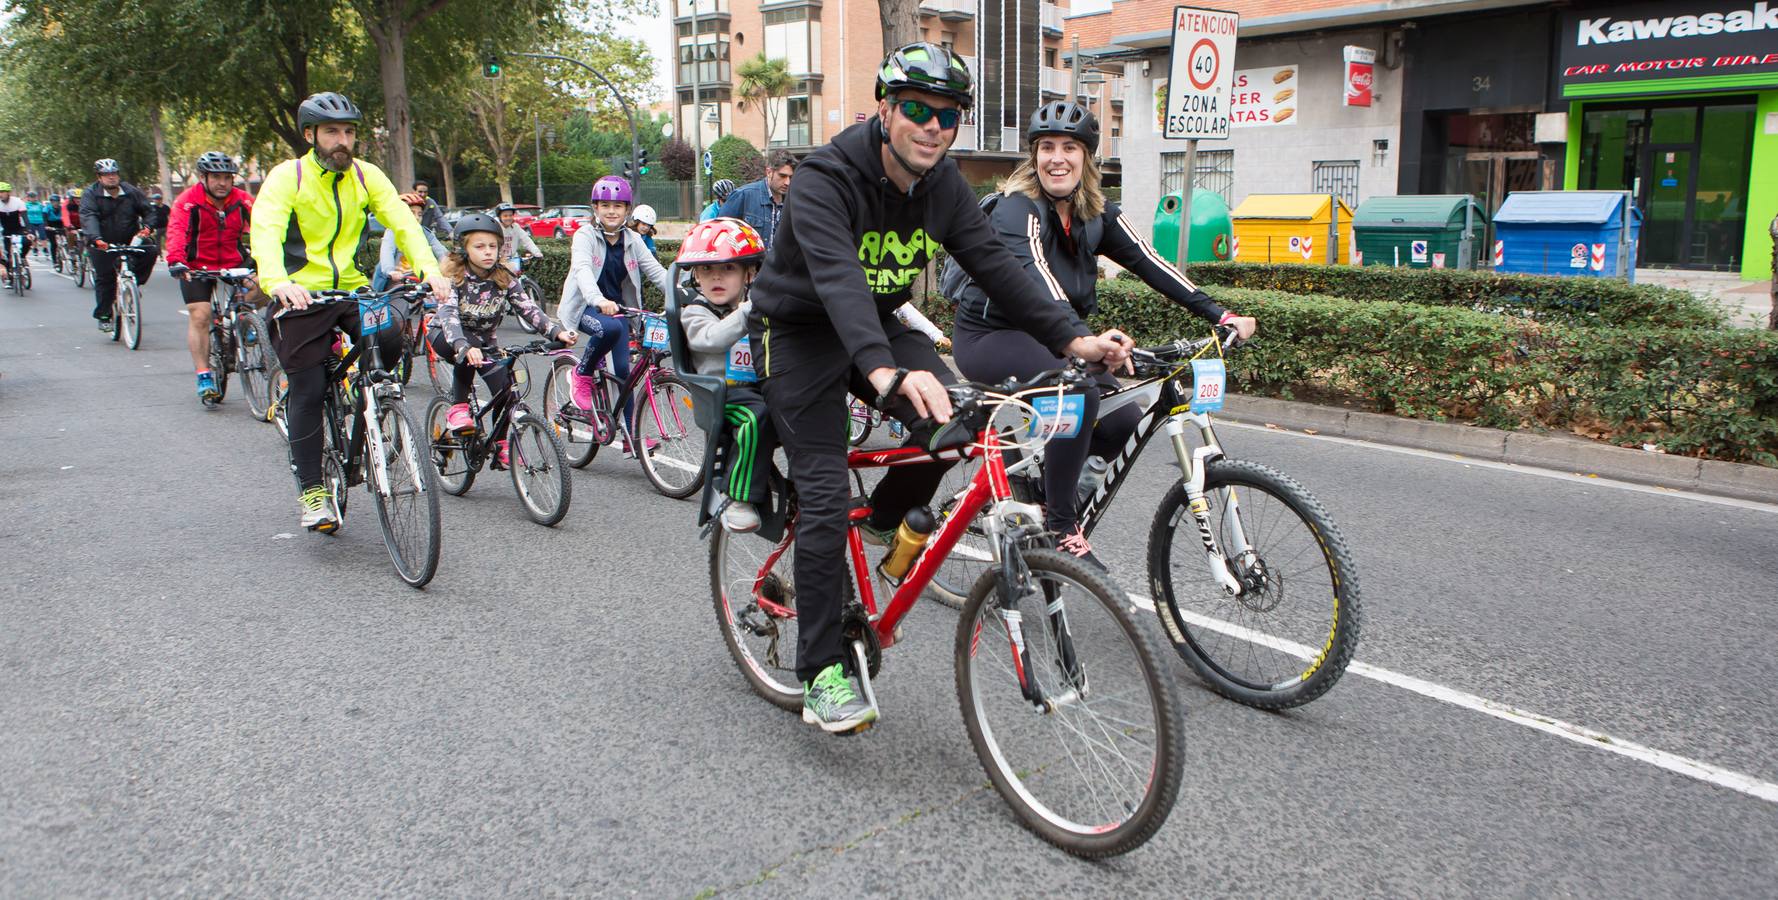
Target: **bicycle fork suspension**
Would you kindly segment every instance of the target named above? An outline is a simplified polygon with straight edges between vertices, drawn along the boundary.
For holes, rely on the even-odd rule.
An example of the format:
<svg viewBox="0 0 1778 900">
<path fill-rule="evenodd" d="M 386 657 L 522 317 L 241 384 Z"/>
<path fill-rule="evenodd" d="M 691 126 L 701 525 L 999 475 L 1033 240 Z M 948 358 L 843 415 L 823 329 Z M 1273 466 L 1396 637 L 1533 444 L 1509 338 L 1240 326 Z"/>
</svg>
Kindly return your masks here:
<svg viewBox="0 0 1778 900">
<path fill-rule="evenodd" d="M 1166 427 L 1181 468 L 1185 475 L 1184 483 L 1188 500 L 1187 507 L 1198 529 L 1211 575 L 1232 597 L 1244 594 L 1242 582 L 1230 569 L 1228 557 L 1218 545 L 1209 515 L 1209 505 L 1204 489 L 1209 461 L 1223 455 L 1209 428 L 1208 417 L 1201 414 L 1175 416 L 1169 420 Z M 1230 523 L 1231 539 L 1236 545 L 1237 555 L 1245 557 L 1252 553 L 1240 519 L 1236 492 L 1229 488 L 1221 516 Z M 1185 436 L 1184 422 L 1187 417 L 1196 420 L 1206 442 L 1195 449 L 1188 446 Z"/>
</svg>

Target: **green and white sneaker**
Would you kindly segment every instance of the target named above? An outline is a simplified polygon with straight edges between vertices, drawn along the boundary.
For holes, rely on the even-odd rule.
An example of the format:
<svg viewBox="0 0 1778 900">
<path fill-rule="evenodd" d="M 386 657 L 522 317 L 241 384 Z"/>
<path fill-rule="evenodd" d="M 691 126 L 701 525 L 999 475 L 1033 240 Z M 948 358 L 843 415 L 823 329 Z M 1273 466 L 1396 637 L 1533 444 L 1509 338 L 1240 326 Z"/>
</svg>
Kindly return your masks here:
<svg viewBox="0 0 1778 900">
<path fill-rule="evenodd" d="M 338 522 L 332 511 L 331 497 L 326 489 L 320 485 L 303 490 L 300 500 L 302 511 L 301 524 L 305 529 L 327 533 L 338 529 Z"/>
<path fill-rule="evenodd" d="M 854 678 L 847 676 L 841 664 L 835 663 L 825 668 L 810 682 L 804 683 L 805 695 L 802 717 L 805 723 L 816 725 L 829 733 L 837 734 L 861 730 L 878 720 L 878 711 L 862 695 Z"/>
</svg>

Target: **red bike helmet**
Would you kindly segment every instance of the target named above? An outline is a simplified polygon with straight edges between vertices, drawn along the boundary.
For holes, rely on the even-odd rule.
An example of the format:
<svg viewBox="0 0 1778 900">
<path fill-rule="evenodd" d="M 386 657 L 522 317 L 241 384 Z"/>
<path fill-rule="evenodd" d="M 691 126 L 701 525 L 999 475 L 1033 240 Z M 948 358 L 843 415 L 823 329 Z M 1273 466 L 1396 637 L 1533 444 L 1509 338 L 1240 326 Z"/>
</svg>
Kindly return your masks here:
<svg viewBox="0 0 1778 900">
<path fill-rule="evenodd" d="M 761 264 L 767 250 L 757 231 L 747 223 L 737 218 L 717 218 L 696 224 L 683 241 L 675 262 L 682 267 L 726 263 L 730 262 Z"/>
</svg>

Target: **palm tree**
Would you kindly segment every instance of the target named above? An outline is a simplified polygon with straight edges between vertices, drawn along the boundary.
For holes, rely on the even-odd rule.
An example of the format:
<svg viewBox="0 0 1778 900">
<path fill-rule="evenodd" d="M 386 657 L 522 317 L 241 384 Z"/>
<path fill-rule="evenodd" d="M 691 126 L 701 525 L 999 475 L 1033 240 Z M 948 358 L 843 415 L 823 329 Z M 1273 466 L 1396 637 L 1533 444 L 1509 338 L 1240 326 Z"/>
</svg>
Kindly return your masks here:
<svg viewBox="0 0 1778 900">
<path fill-rule="evenodd" d="M 741 64 L 737 71 L 740 77 L 739 94 L 754 103 L 760 108 L 765 129 L 762 145 L 769 146 L 772 138 L 775 115 L 770 99 L 786 94 L 794 82 L 789 73 L 787 61 L 782 58 L 768 59 L 763 51 Z"/>
</svg>

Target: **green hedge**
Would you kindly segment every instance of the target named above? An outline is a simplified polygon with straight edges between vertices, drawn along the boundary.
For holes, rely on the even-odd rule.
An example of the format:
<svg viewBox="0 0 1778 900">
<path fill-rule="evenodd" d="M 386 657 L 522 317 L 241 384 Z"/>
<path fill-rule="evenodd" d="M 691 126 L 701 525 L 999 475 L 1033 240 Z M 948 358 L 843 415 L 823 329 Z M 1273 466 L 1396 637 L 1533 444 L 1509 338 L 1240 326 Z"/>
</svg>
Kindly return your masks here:
<svg viewBox="0 0 1778 900">
<path fill-rule="evenodd" d="M 1261 319 L 1261 337 L 1231 358 L 1232 389 L 1287 399 L 1299 394 L 1351 398 L 1376 411 L 1426 419 L 1456 418 L 1502 428 L 1543 427 L 1575 431 L 1633 447 L 1650 442 L 1669 452 L 1778 466 L 1778 334 L 1745 329 L 1580 327 L 1445 307 L 1387 301 L 1353 303 L 1343 298 L 1225 287 L 1219 294 L 1233 307 Z M 1169 301 L 1142 285 L 1119 281 L 1102 285 L 1096 327 L 1123 327 L 1141 344 L 1158 343 L 1199 332 L 1198 324 Z"/>
<path fill-rule="evenodd" d="M 1727 323 L 1723 315 L 1708 303 L 1684 291 L 1653 285 L 1634 285 L 1611 279 L 1505 274 L 1481 271 L 1413 269 L 1378 266 L 1316 266 L 1220 262 L 1191 265 L 1190 276 L 1201 285 L 1276 290 L 1294 294 L 1320 294 L 1365 301 L 1392 301 L 1474 309 L 1485 312 L 1508 312 L 1544 321 L 1587 326 L 1697 328 L 1721 327 Z"/>
</svg>

